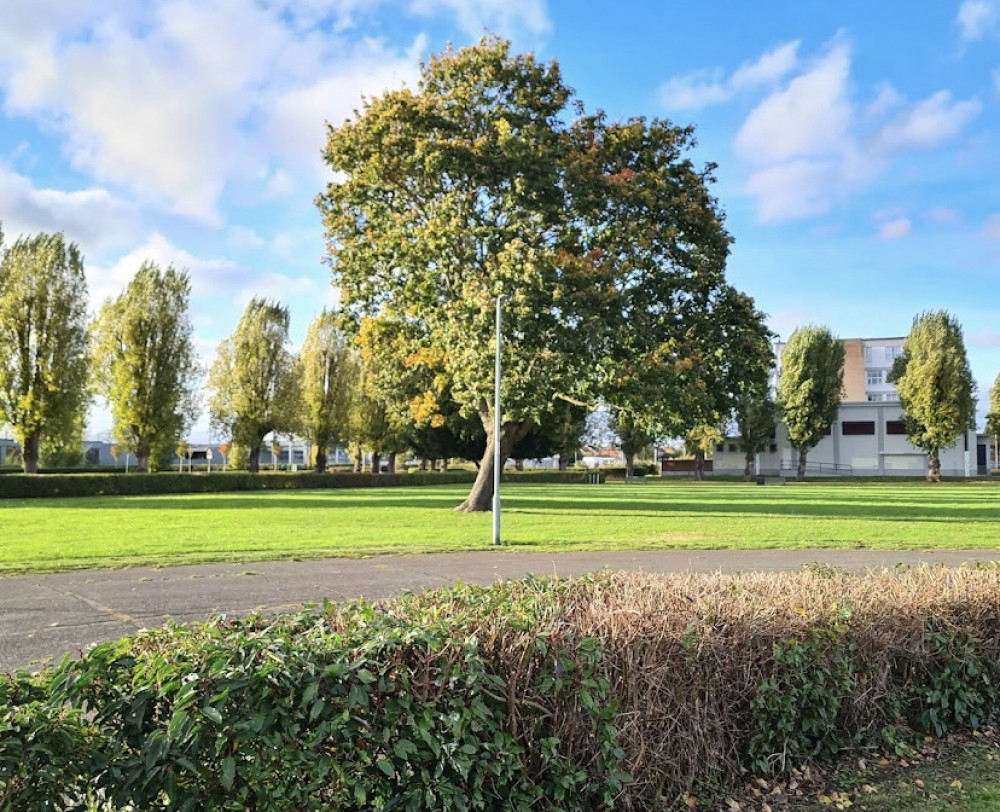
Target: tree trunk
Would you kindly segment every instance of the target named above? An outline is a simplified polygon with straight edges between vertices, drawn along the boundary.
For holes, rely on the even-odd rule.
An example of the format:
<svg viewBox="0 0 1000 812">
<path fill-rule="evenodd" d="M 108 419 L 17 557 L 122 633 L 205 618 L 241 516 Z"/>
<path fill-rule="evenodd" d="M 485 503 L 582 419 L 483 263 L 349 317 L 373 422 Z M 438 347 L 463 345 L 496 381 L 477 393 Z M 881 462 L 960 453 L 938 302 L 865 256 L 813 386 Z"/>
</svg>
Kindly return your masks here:
<svg viewBox="0 0 1000 812">
<path fill-rule="evenodd" d="M 927 481 L 933 483 L 939 483 L 941 480 L 939 450 L 935 448 L 929 451 Z"/>
<path fill-rule="evenodd" d="M 439 466 L 438 470 L 441 472 L 447 472 L 448 468 L 449 462 L 448 458 L 442 458 L 439 462 Z"/>
<path fill-rule="evenodd" d="M 627 451 L 624 452 L 625 460 L 625 473 L 626 481 L 634 476 L 634 454 Z"/>
<path fill-rule="evenodd" d="M 396 474 L 396 453 L 389 453 L 387 456 L 387 474 Z"/>
<path fill-rule="evenodd" d="M 141 451 L 137 450 L 136 453 L 136 463 L 135 470 L 138 472 L 148 472 L 149 468 L 149 459 L 150 453 L 148 449 L 145 449 Z"/>
<path fill-rule="evenodd" d="M 354 455 L 354 466 L 353 470 L 356 474 L 362 472 L 363 468 L 363 454 L 360 445 L 356 445 Z"/>
<path fill-rule="evenodd" d="M 421 457 L 419 465 L 419 471 L 424 472 L 428 470 L 428 461 L 426 457 Z"/>
<path fill-rule="evenodd" d="M 748 482 L 752 480 L 754 473 L 754 460 L 755 456 L 754 453 L 748 452 L 745 455 L 744 480 Z"/>
<path fill-rule="evenodd" d="M 317 448 L 315 459 L 315 471 L 318 473 L 325 473 L 327 469 L 328 459 L 327 449 L 318 447 Z"/>
<path fill-rule="evenodd" d="M 260 460 L 260 447 L 259 443 L 254 443 L 248 451 L 248 472 L 255 473 L 259 472 Z"/>
<path fill-rule="evenodd" d="M 379 451 L 373 450 L 371 454 L 370 471 L 373 475 L 377 475 L 381 473 L 381 452 Z"/>
<path fill-rule="evenodd" d="M 796 481 L 800 482 L 804 481 L 806 471 L 807 455 L 808 451 L 802 448 L 799 452 L 799 454 L 796 477 Z"/>
<path fill-rule="evenodd" d="M 515 462 L 515 471 L 524 471 L 524 459 L 516 459 Z"/>
<path fill-rule="evenodd" d="M 704 472 L 705 452 L 700 449 L 695 452 L 694 457 L 695 466 L 694 475 L 695 480 L 701 482 L 705 481 L 705 470 Z"/>
<path fill-rule="evenodd" d="M 565 453 L 560 453 L 558 457 L 558 471 L 567 471 L 568 467 L 568 459 Z"/>
<path fill-rule="evenodd" d="M 484 412 L 481 416 L 487 436 L 486 446 L 483 457 L 479 465 L 476 479 L 467 497 L 455 510 L 463 512 L 484 512 L 492 510 L 494 470 L 494 435 L 492 419 Z M 501 470 L 515 444 L 527 434 L 533 424 L 531 420 L 511 421 L 502 424 L 500 440 L 500 462 Z"/>
<path fill-rule="evenodd" d="M 22 461 L 24 473 L 29 474 L 38 474 L 38 468 L 40 436 L 37 432 L 33 434 L 25 437 L 22 447 Z"/>
</svg>

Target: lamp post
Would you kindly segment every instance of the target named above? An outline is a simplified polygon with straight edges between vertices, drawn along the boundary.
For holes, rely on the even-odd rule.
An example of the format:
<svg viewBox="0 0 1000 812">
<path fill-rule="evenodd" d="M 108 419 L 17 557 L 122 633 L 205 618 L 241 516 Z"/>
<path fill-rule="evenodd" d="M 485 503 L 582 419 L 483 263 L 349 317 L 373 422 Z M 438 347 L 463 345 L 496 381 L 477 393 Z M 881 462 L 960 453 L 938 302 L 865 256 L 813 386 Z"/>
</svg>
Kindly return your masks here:
<svg viewBox="0 0 1000 812">
<path fill-rule="evenodd" d="M 504 296 L 500 295 L 496 301 L 495 326 L 495 370 L 494 403 L 494 488 L 492 514 L 493 524 L 492 545 L 497 546 L 501 545 L 500 534 L 500 470 L 501 458 L 500 449 L 501 415 L 500 391 L 501 381 L 501 304 Z"/>
</svg>

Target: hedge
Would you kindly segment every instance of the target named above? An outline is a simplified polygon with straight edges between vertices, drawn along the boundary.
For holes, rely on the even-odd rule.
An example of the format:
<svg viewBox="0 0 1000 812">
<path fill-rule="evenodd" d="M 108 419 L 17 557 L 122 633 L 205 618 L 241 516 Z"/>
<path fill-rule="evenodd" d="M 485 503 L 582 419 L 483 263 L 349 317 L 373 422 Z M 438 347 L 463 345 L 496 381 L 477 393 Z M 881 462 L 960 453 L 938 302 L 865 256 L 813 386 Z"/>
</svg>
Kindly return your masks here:
<svg viewBox="0 0 1000 812">
<path fill-rule="evenodd" d="M 32 677 L 21 673 L 0 681 L 0 808 L 47 809 L 55 786 L 65 807 L 84 797 L 151 810 L 441 809 L 446 810 L 650 810 L 678 808 L 689 790 L 725 792 L 748 772 L 769 775 L 871 746 L 901 752 L 924 737 L 998 722 L 1000 708 L 1000 569 L 921 569 L 853 577 L 820 566 L 801 573 L 731 576 L 611 574 L 562 581 L 535 579 L 412 595 L 380 604 L 328 605 L 276 620 L 261 617 L 168 627 L 95 647 L 82 657 Z"/>
<path fill-rule="evenodd" d="M 247 491 L 414 486 L 452 484 L 472 484 L 477 472 L 457 470 L 445 472 L 416 472 L 373 475 L 369 473 L 337 472 L 272 472 L 253 474 L 246 472 L 180 473 L 176 472 L 141 473 L 125 475 L 121 473 L 88 473 L 32 475 L 10 474 L 0 477 L 0 499 L 203 493 L 217 493 Z M 539 471 L 524 472 L 504 471 L 503 482 L 580 483 L 585 476 L 579 472 Z"/>
<path fill-rule="evenodd" d="M 340 488 L 389 487 L 441 484 L 472 483 L 475 477 L 473 472 L 457 472 L 380 474 L 342 472 L 321 474 L 313 472 L 282 472 L 253 474 L 245 472 L 193 473 L 162 472 L 124 475 L 107 473 L 94 474 L 8 475 L 0 478 L 0 498 L 80 497 L 89 496 L 139 495 Z"/>
</svg>

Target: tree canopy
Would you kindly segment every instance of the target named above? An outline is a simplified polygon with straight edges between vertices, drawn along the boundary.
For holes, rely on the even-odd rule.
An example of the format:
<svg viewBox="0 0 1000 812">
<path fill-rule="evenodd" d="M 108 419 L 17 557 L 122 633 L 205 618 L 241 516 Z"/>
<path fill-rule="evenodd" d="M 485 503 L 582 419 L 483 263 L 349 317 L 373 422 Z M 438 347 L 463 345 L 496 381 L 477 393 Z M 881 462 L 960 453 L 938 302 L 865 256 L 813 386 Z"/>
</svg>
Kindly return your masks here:
<svg viewBox="0 0 1000 812">
<path fill-rule="evenodd" d="M 951 448 L 961 433 L 975 427 L 975 385 L 968 362 L 961 327 L 956 319 L 945 311 L 927 311 L 915 317 L 910 332 L 904 342 L 902 354 L 895 360 L 889 379 L 897 388 L 904 414 L 904 422 L 910 443 L 928 452 L 928 481 L 940 481 L 940 449 Z"/>
<path fill-rule="evenodd" d="M 797 479 L 802 480 L 805 475 L 807 454 L 830 430 L 836 420 L 843 392 L 844 347 L 825 327 L 809 325 L 795 330 L 781 353 L 779 378 L 777 390 L 777 404 L 783 421 L 786 425 L 790 444 L 799 452 Z"/>
<path fill-rule="evenodd" d="M 155 459 L 171 449 L 190 426 L 198 411 L 197 385 L 198 369 L 192 338 L 192 328 L 188 315 L 190 284 L 187 272 L 168 266 L 163 270 L 154 262 L 144 262 L 120 297 L 105 302 L 92 328 L 94 379 L 95 389 L 109 401 L 112 412 L 114 439 L 135 452 L 137 471 L 148 471 L 150 457 Z"/>
<path fill-rule="evenodd" d="M 75 244 L 66 242 L 62 234 L 42 234 L 20 238 L 6 250 L 0 233 L 0 422 L 9 424 L 20 446 L 25 473 L 37 473 L 39 455 L 43 445 L 56 450 L 77 444 L 88 399 L 87 322 L 87 292 L 82 255 Z"/>
<path fill-rule="evenodd" d="M 492 494 L 493 438 L 492 403 L 495 299 L 504 294 L 501 459 L 562 400 L 592 403 L 620 381 L 618 403 L 627 407 L 656 383 L 656 397 L 667 412 L 674 402 L 671 375 L 685 367 L 680 346 L 690 315 L 710 311 L 713 293 L 722 283 L 729 242 L 717 204 L 708 192 L 712 166 L 699 171 L 684 155 L 694 145 L 693 131 L 656 120 L 608 124 L 602 114 L 583 115 L 555 62 L 540 64 L 531 54 L 513 54 L 507 41 L 490 38 L 473 47 L 447 51 L 422 64 L 419 85 L 366 100 L 361 111 L 343 125 L 329 128 L 325 160 L 338 177 L 317 200 L 326 226 L 329 262 L 346 315 L 358 325 L 365 316 L 403 324 L 427 351 L 440 354 L 452 397 L 464 413 L 478 415 L 488 438 L 477 481 L 463 509 L 488 510 Z M 627 370 L 629 357 L 641 359 L 642 371 Z"/>
<path fill-rule="evenodd" d="M 256 472 L 259 468 L 260 445 L 266 435 L 272 431 L 289 432 L 296 429 L 300 406 L 295 357 L 288 346 L 289 314 L 286 307 L 255 297 L 248 304 L 233 335 L 221 343 L 208 375 L 209 405 L 211 421 L 215 431 L 232 439 L 234 447 L 247 450 L 249 470 Z"/>
</svg>

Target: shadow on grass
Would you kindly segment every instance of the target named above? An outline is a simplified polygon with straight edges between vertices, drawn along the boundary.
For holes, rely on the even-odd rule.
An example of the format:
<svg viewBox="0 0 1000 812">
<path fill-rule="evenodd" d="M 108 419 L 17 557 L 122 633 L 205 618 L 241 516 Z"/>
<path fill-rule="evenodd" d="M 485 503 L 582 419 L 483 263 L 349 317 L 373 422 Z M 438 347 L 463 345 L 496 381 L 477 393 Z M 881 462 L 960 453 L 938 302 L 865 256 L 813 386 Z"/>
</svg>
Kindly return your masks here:
<svg viewBox="0 0 1000 812">
<path fill-rule="evenodd" d="M 950 500 L 945 504 L 916 499 L 908 492 L 904 501 L 894 501 L 887 492 L 875 491 L 864 495 L 831 491 L 824 500 L 816 491 L 769 495 L 748 489 L 740 491 L 717 487 L 702 492 L 699 499 L 689 492 L 636 493 L 586 490 L 580 486 L 563 486 L 539 491 L 537 486 L 530 486 L 504 496 L 504 510 L 514 514 L 558 516 L 578 515 L 662 518 L 679 515 L 713 517 L 798 517 L 804 520 L 817 519 L 967 523 L 1000 522 L 1000 501 L 984 495 Z M 165 513 L 181 511 L 328 510 L 353 510 L 390 511 L 396 509 L 444 512 L 459 504 L 464 495 L 464 487 L 445 492 L 404 489 L 375 492 L 335 491 L 286 493 L 218 494 L 112 497 L 25 501 L 18 506 L 36 505 L 40 508 L 106 511 L 154 510 Z"/>
</svg>

